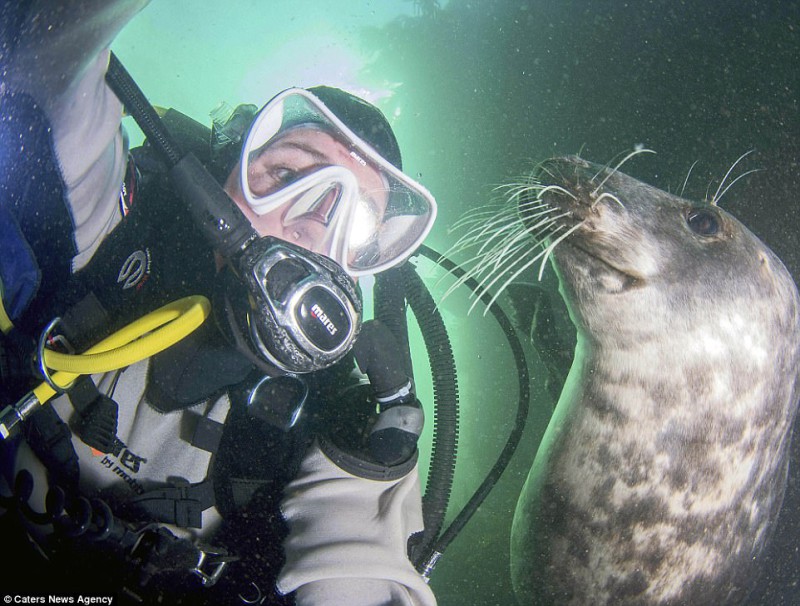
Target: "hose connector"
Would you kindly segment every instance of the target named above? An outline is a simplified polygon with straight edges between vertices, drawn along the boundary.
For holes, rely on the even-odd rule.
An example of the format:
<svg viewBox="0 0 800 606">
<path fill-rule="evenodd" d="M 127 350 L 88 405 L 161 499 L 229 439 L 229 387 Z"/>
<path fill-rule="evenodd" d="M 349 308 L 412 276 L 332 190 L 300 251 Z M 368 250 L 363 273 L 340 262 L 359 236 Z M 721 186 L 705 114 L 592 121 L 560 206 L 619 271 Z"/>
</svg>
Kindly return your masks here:
<svg viewBox="0 0 800 606">
<path fill-rule="evenodd" d="M 33 414 L 40 404 L 39 399 L 31 392 L 13 406 L 8 406 L 0 412 L 0 439 L 5 440 L 15 435 L 19 428 L 20 424 Z"/>
</svg>

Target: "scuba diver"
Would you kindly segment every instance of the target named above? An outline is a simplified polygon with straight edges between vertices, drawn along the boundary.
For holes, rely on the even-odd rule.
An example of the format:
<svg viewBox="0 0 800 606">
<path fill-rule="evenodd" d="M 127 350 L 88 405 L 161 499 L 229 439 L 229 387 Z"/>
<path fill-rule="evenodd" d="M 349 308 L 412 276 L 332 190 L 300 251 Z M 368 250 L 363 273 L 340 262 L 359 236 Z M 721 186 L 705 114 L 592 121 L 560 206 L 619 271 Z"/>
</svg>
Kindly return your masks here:
<svg viewBox="0 0 800 606">
<path fill-rule="evenodd" d="M 206 209 L 188 208 L 154 139 L 129 152 L 122 126 L 123 104 L 110 76 L 116 60 L 107 49 L 118 32 L 147 4 L 142 1 L 80 1 L 64 3 L 28 2 L 4 7 L 5 36 L 0 91 L 2 163 L 0 219 L 3 318 L 0 486 L 4 558 L 4 590 L 109 593 L 130 602 L 290 604 L 435 604 L 434 594 L 408 558 L 423 527 L 416 444 L 424 422 L 405 352 L 392 331 L 377 319 L 361 322 L 362 304 L 359 284 L 406 261 L 428 235 L 437 212 L 430 192 L 402 173 L 400 150 L 391 128 L 379 109 L 342 90 L 324 86 L 282 91 L 261 109 L 243 104 L 208 129 L 174 110 L 161 112 L 170 132 L 222 186 L 236 212 L 221 217 Z M 43 362 L 46 351 L 80 352 L 172 300 L 199 295 L 211 301 L 211 315 L 195 331 L 157 354 L 115 370 L 82 375 L 65 386 L 55 380 Z M 57 396 L 45 405 L 10 407 L 44 379 Z M 237 232 L 235 245 L 212 247 L 217 231 L 223 239 Z M 34 575 L 35 586 L 16 585 Z M 189 190 L 200 182 L 184 177 Z"/>
</svg>

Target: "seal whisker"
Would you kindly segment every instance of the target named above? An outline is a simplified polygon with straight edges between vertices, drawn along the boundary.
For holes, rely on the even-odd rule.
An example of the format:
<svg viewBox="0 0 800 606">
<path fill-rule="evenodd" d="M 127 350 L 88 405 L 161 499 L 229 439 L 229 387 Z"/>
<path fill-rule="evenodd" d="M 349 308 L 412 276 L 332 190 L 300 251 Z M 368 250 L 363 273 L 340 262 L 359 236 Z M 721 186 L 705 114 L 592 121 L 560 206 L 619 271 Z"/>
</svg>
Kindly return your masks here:
<svg viewBox="0 0 800 606">
<path fill-rule="evenodd" d="M 523 258 L 530 253 L 530 248 L 524 252 L 520 258 L 515 258 L 514 253 L 524 248 L 524 241 L 520 240 L 511 252 L 512 254 L 501 255 L 499 251 L 492 251 L 490 257 L 480 264 L 480 269 L 476 268 L 475 277 L 477 281 L 479 276 L 485 273 L 478 283 L 476 290 L 471 297 L 482 298 L 484 294 L 488 291 L 497 279 L 509 271 L 517 263 Z"/>
<path fill-rule="evenodd" d="M 513 214 L 515 208 L 511 207 L 507 208 L 495 204 L 474 209 L 464 215 L 453 223 L 453 224 L 448 230 L 449 234 L 460 230 L 467 226 L 474 224 L 480 224 L 487 217 L 496 217 L 500 213 Z"/>
<path fill-rule="evenodd" d="M 609 161 L 598 170 L 595 173 L 589 180 L 589 182 L 594 183 L 601 174 L 606 171 L 611 170 L 611 166 L 616 160 L 626 152 L 624 150 L 613 155 Z"/>
<path fill-rule="evenodd" d="M 710 198 L 709 195 L 710 189 L 712 185 L 713 181 L 714 180 L 710 180 L 707 186 L 705 195 L 704 199 L 707 200 Z"/>
<path fill-rule="evenodd" d="M 521 193 L 534 189 L 536 184 L 532 183 L 518 182 L 511 183 L 499 186 L 493 189 L 493 192 L 499 192 L 505 198 L 512 200 Z"/>
<path fill-rule="evenodd" d="M 553 192 L 565 194 L 575 200 L 579 199 L 576 196 L 566 189 L 560 186 L 556 185 L 547 185 L 542 187 L 539 193 L 539 199 L 544 194 L 549 192 Z"/>
<path fill-rule="evenodd" d="M 543 165 L 538 166 L 536 170 L 539 171 L 539 174 L 545 174 L 549 176 L 553 181 L 563 181 L 564 179 L 559 175 L 554 174 L 549 166 L 547 166 Z M 538 180 L 538 174 L 537 177 Z"/>
<path fill-rule="evenodd" d="M 488 302 L 484 311 L 484 316 L 502 293 L 521 273 L 525 271 L 542 258 L 541 268 L 538 274 L 539 281 L 541 281 L 546 261 L 555 247 L 567 237 L 582 226 L 584 222 L 580 222 L 568 229 L 531 259 L 527 261 L 517 270 L 507 278 L 497 290 L 490 301 Z M 554 235 L 564 227 L 564 224 L 558 226 L 550 236 Z M 493 280 L 489 287 L 495 282 Z"/>
<path fill-rule="evenodd" d="M 504 212 L 504 216 L 485 225 L 479 225 L 472 229 L 470 233 L 461 237 L 446 251 L 445 255 L 449 256 L 455 253 L 465 251 L 481 244 L 480 249 L 463 263 L 467 266 L 472 266 L 465 273 L 465 275 L 454 283 L 441 299 L 445 298 L 468 279 L 479 276 L 491 268 L 497 266 L 496 258 L 526 234 L 526 230 L 516 215 L 509 212 Z M 509 222 L 490 235 L 487 241 L 482 243 L 484 232 L 505 221 Z M 508 242 L 503 242 L 503 235 L 508 235 Z"/>
<path fill-rule="evenodd" d="M 525 227 L 526 232 L 532 237 L 537 244 L 542 242 L 543 238 L 538 238 L 538 233 L 534 235 L 533 231 L 540 227 L 546 227 L 557 221 L 559 219 L 571 216 L 571 211 L 565 211 L 558 215 L 547 217 L 531 225 Z"/>
<path fill-rule="evenodd" d="M 690 167 L 688 171 L 682 186 L 680 190 L 679 197 L 683 197 L 685 189 L 692 171 L 698 162 L 699 161 L 695 160 Z"/>
<path fill-rule="evenodd" d="M 512 222 L 516 220 L 516 214 L 513 209 L 499 209 L 494 212 L 488 212 L 484 215 L 472 218 L 470 221 L 462 220 L 460 224 L 455 225 L 451 228 L 450 232 L 456 231 L 464 228 L 468 228 L 465 234 L 459 240 L 467 240 L 472 238 L 476 233 L 480 235 L 499 224 L 508 221 Z"/>
<path fill-rule="evenodd" d="M 536 170 L 541 166 L 541 162 L 535 166 L 533 170 L 521 175 L 519 175 L 508 182 L 495 186 L 492 191 L 503 191 L 520 187 L 525 187 L 538 185 L 538 182 L 534 176 Z"/>
<path fill-rule="evenodd" d="M 527 202 L 519 205 L 517 209 L 517 215 L 522 218 L 533 217 L 537 216 L 543 212 L 548 212 L 554 208 L 548 204 L 548 203 L 542 200 L 536 200 L 531 202 Z"/>
<path fill-rule="evenodd" d="M 524 175 L 508 183 L 503 184 L 496 187 L 492 190 L 501 192 L 521 188 L 527 188 L 532 187 L 534 188 L 541 183 L 531 174 Z"/>
<path fill-rule="evenodd" d="M 494 192 L 503 192 L 507 190 L 528 185 L 525 181 L 529 178 L 526 174 L 513 180 L 507 183 L 503 183 L 496 186 L 491 190 Z"/>
<path fill-rule="evenodd" d="M 474 278 L 481 272 L 477 269 L 477 265 L 467 270 L 450 285 L 440 297 L 439 304 L 443 302 L 451 295 L 470 279 Z M 446 274 L 437 281 L 437 285 L 446 278 Z M 474 256 L 467 264 L 468 263 L 475 260 Z"/>
<path fill-rule="evenodd" d="M 506 225 L 497 229 L 494 233 L 491 233 L 485 241 L 481 245 L 479 249 L 479 253 L 495 245 L 495 244 L 499 239 L 502 246 L 502 239 L 506 231 L 521 228 L 522 226 L 520 219 L 517 215 L 503 216 L 503 221 L 507 221 Z M 486 232 L 493 228 L 495 223 L 502 223 L 502 221 L 498 220 L 487 226 L 481 233 L 474 237 L 475 245 L 480 244 L 479 240 L 484 236 Z"/>
<path fill-rule="evenodd" d="M 468 263 L 472 263 L 474 265 L 466 272 L 477 281 L 479 280 L 476 290 L 480 290 L 481 284 L 490 278 L 493 274 L 505 271 L 503 266 L 509 259 L 513 259 L 514 255 L 525 247 L 525 230 L 521 229 L 513 235 L 512 241 L 508 245 L 501 248 L 494 248 L 476 255 L 472 257 Z"/>
<path fill-rule="evenodd" d="M 536 183 L 522 184 L 510 189 L 507 201 L 510 204 L 529 204 L 532 202 L 522 200 L 524 196 L 530 196 L 532 201 L 539 201 L 545 188 L 541 183 L 537 182 Z"/>
<path fill-rule="evenodd" d="M 521 203 L 518 207 L 514 204 L 510 204 L 479 213 L 471 213 L 469 217 L 462 218 L 450 231 L 456 228 L 474 224 L 466 233 L 459 238 L 449 252 L 464 250 L 473 246 L 481 244 L 476 256 L 480 256 L 488 249 L 495 246 L 496 242 L 506 236 L 508 231 L 517 227 L 522 228 L 522 233 L 526 232 L 520 223 L 518 226 L 514 224 L 523 219 L 529 224 L 540 217 L 559 211 L 544 201 L 537 199 L 533 201 Z M 544 223 L 540 220 L 528 229 L 535 229 Z M 487 221 L 486 217 L 494 217 Z M 505 221 L 508 225 L 502 226 Z"/>
<path fill-rule="evenodd" d="M 720 200 L 731 187 L 740 179 L 751 174 L 757 172 L 759 172 L 763 169 L 752 169 L 740 175 L 736 178 L 720 193 L 713 198 L 710 203 L 711 204 L 717 206 Z"/>
<path fill-rule="evenodd" d="M 564 186 L 553 184 L 544 185 L 534 173 L 511 184 L 497 186 L 494 190 L 503 192 L 505 199 L 499 204 L 490 204 L 471 211 L 455 222 L 448 232 L 466 230 L 445 254 L 449 255 L 457 252 L 474 251 L 464 263 L 469 269 L 450 286 L 441 297 L 440 301 L 444 300 L 469 279 L 475 280 L 477 284 L 470 297 L 474 299 L 469 311 L 492 290 L 494 285 L 504 280 L 502 290 L 514 279 L 544 255 L 549 255 L 553 247 L 545 247 L 545 243 L 567 227 L 560 221 L 573 213 L 542 198 L 544 194 L 551 193 L 565 196 L 577 202 L 578 197 Z M 536 169 L 555 178 L 546 166 L 540 165 Z M 492 304 L 500 293 L 496 293 L 491 300 Z M 613 199 L 622 206 L 619 200 L 608 194 Z M 576 225 L 569 232 L 575 231 Z"/>
<path fill-rule="evenodd" d="M 495 263 L 495 268 L 498 268 L 504 258 L 509 258 L 511 255 L 518 247 L 519 242 L 527 240 L 529 236 L 527 231 L 524 227 L 515 234 L 509 240 L 506 245 L 496 251 L 497 260 Z M 511 250 L 513 247 L 514 251 Z"/>
<path fill-rule="evenodd" d="M 477 279 L 486 272 L 483 282 L 508 258 L 513 258 L 516 253 L 524 248 L 524 237 L 526 233 L 525 229 L 521 229 L 513 236 L 512 240 L 517 243 L 511 248 L 505 246 L 503 250 L 494 249 L 475 255 L 466 261 L 464 265 L 473 265 L 450 286 L 441 297 L 442 302 L 469 279 Z M 480 299 L 485 291 L 481 289 L 479 284 L 471 294 L 470 298 L 476 297 Z"/>
<path fill-rule="evenodd" d="M 481 246 L 478 250 L 479 254 L 495 245 L 495 241 L 501 240 L 505 231 L 513 230 L 519 229 L 521 226 L 517 217 L 514 217 L 514 220 L 494 232 Z"/>
<path fill-rule="evenodd" d="M 716 205 L 720 196 L 720 191 L 733 170 L 745 157 L 751 154 L 755 150 L 751 149 L 740 156 L 730 167 L 721 181 L 714 195 L 711 199 L 711 204 Z M 726 192 L 728 188 L 726 186 L 725 190 Z"/>
<path fill-rule="evenodd" d="M 543 209 L 539 209 L 535 212 L 528 212 L 520 213 L 519 219 L 526 223 L 529 223 L 538 218 L 551 213 L 560 211 L 559 209 L 554 207 L 548 207 Z"/>
<path fill-rule="evenodd" d="M 530 228 L 526 229 L 526 232 L 531 235 L 535 242 L 534 246 L 530 248 L 519 258 L 514 260 L 506 267 L 501 270 L 499 266 L 495 278 L 487 282 L 492 275 L 490 274 L 483 279 L 479 284 L 480 288 L 479 299 L 485 293 L 489 291 L 495 283 L 505 275 L 512 271 L 515 265 L 525 260 L 525 257 L 535 251 L 537 247 L 541 245 L 546 238 L 552 237 L 566 226 L 563 223 L 554 225 L 558 219 L 570 214 L 566 213 L 551 218 L 544 222 L 540 231 L 536 234 L 530 234 Z M 546 251 L 543 250 L 529 261 L 524 262 L 522 268 L 516 271 L 504 284 L 501 291 L 506 288 L 508 284 L 534 263 Z M 500 293 L 498 291 L 487 305 L 487 311 Z M 570 233 L 582 223 L 580 223 L 569 230 Z M 471 310 L 477 302 L 477 300 L 470 309 Z"/>
<path fill-rule="evenodd" d="M 562 234 L 545 249 L 545 254 L 542 261 L 538 275 L 538 280 L 541 281 L 542 279 L 545 266 L 548 259 L 555 247 L 575 231 L 584 225 L 585 221 L 581 221 Z"/>
<path fill-rule="evenodd" d="M 475 245 L 480 244 L 485 234 L 491 230 L 497 230 L 490 234 L 488 239 L 483 246 L 495 239 L 502 236 L 502 232 L 508 228 L 503 226 L 503 224 L 512 225 L 520 220 L 517 215 L 510 209 L 491 214 L 493 218 L 489 221 L 483 220 L 476 220 L 466 233 L 463 234 L 448 251 L 448 255 L 463 250 Z"/>
<path fill-rule="evenodd" d="M 599 190 L 603 187 L 608 179 L 619 170 L 619 168 L 634 156 L 644 153 L 656 153 L 655 151 L 645 148 L 641 148 L 639 149 L 635 149 L 624 157 L 604 178 L 592 192 L 590 197 L 594 198 Z M 595 177 L 599 175 L 599 172 Z"/>
<path fill-rule="evenodd" d="M 479 283 L 479 292 L 470 294 L 470 298 L 478 297 L 479 298 L 487 291 L 491 283 L 485 289 L 482 284 L 494 276 L 498 276 L 507 272 L 511 267 L 504 267 L 510 259 L 514 259 L 516 254 L 525 249 L 524 239 L 517 239 L 516 243 L 510 248 L 503 251 L 494 251 L 491 259 L 487 259 L 487 263 L 482 264 L 481 271 L 476 273 L 476 279 L 480 274 L 485 274 Z M 523 256 L 528 253 L 523 252 Z"/>
<path fill-rule="evenodd" d="M 605 198 L 607 198 L 618 204 L 621 208 L 625 209 L 624 205 L 618 197 L 608 192 L 605 192 L 592 201 L 591 208 L 593 208 L 601 201 Z"/>
<path fill-rule="evenodd" d="M 466 230 L 446 252 L 450 254 L 464 250 L 481 243 L 485 234 L 496 229 L 505 230 L 504 224 L 513 225 L 519 222 L 519 218 L 517 214 L 516 205 L 510 204 L 500 204 L 496 203 L 479 208 L 467 213 L 459 219 L 448 229 L 448 233 Z M 489 235 L 490 240 L 497 237 L 496 232 Z"/>
<path fill-rule="evenodd" d="M 505 281 L 500 289 L 494 293 L 490 300 L 485 305 L 484 315 L 486 314 L 502 292 L 513 280 L 517 276 L 533 264 L 543 254 L 543 250 L 537 253 L 537 247 L 533 247 L 527 249 L 521 256 L 517 258 L 507 267 L 502 271 L 498 272 L 489 283 L 484 283 L 491 275 L 484 279 L 481 284 L 481 288 L 476 299 L 469 308 L 468 313 L 471 313 L 477 304 L 485 295 L 489 293 L 491 287 L 499 280 L 510 273 L 519 264 L 523 264 L 512 276 Z M 526 260 L 530 255 L 534 255 L 532 259 Z"/>
</svg>

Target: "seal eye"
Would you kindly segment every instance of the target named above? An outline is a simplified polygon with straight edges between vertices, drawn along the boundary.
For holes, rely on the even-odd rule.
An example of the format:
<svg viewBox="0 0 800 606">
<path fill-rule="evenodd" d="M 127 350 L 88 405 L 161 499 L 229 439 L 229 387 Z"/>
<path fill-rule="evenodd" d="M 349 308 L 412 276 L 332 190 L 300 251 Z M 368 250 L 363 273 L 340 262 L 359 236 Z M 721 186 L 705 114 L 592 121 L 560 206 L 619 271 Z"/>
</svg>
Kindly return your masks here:
<svg viewBox="0 0 800 606">
<path fill-rule="evenodd" d="M 718 219 L 713 213 L 703 210 L 691 210 L 687 217 L 687 222 L 691 230 L 702 236 L 712 236 L 717 234 L 720 228 Z"/>
</svg>

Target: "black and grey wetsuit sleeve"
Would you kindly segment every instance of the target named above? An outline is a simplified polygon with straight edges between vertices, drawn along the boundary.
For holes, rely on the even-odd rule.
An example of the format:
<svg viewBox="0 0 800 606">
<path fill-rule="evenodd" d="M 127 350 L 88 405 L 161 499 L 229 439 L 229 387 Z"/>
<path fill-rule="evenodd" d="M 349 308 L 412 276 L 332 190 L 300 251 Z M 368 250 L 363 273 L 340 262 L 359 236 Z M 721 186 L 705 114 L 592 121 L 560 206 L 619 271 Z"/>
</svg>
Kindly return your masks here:
<svg viewBox="0 0 800 606">
<path fill-rule="evenodd" d="M 39 0 L 29 3 L 22 15 L 19 32 L 6 67 L 4 85 L 6 92 L 29 95 L 44 112 L 52 129 L 53 145 L 66 190 L 67 203 L 73 222 L 77 253 L 73 260 L 73 272 L 87 263 L 103 238 L 121 219 L 117 201 L 126 166 L 127 149 L 121 129 L 122 105 L 103 81 L 109 57 L 108 47 L 125 24 L 147 4 L 147 0 L 74 0 L 62 2 Z"/>
</svg>

